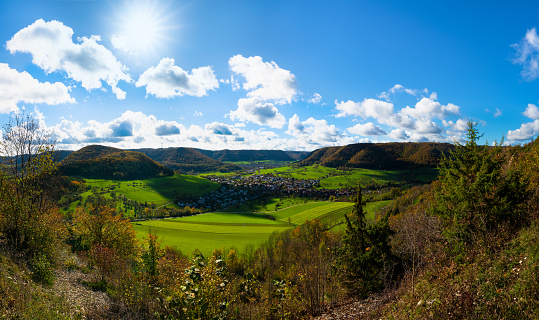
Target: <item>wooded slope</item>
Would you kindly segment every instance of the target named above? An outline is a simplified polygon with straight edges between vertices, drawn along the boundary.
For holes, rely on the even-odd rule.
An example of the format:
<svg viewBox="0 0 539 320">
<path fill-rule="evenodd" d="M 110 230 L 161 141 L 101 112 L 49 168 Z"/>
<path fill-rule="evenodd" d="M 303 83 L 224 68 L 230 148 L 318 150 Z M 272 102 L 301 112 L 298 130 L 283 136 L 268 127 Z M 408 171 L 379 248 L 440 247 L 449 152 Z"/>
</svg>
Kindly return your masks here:
<svg viewBox="0 0 539 320">
<path fill-rule="evenodd" d="M 181 147 L 177 148 L 145 149 L 138 149 L 136 150 L 143 153 L 152 159 L 159 162 L 172 169 L 181 171 L 183 173 L 194 172 L 198 173 L 209 172 L 214 172 L 218 171 L 223 172 L 228 172 L 237 170 L 241 170 L 241 168 L 232 164 L 226 164 L 221 161 L 214 159 L 203 154 L 199 150 L 192 148 L 186 148 Z"/>
<path fill-rule="evenodd" d="M 298 163 L 303 166 L 313 165 L 317 164 L 329 167 L 347 167 L 358 168 L 381 169 L 385 170 L 394 169 L 407 169 L 419 167 L 436 167 L 442 158 L 443 153 L 448 154 L 453 149 L 454 145 L 446 143 L 362 143 L 336 147 L 326 147 L 314 151 L 305 159 Z"/>
<path fill-rule="evenodd" d="M 97 145 L 90 145 L 72 153 L 60 162 L 59 169 L 62 174 L 72 176 L 81 176 L 85 178 L 106 179 L 144 179 L 162 176 L 168 176 L 173 175 L 173 170 L 167 168 L 139 152 L 131 151 L 127 151 L 115 148 Z"/>
<path fill-rule="evenodd" d="M 217 160 L 224 161 L 236 162 L 243 161 L 265 161 L 269 160 L 274 161 L 295 161 L 295 159 L 291 157 L 285 152 L 281 150 L 227 150 L 229 149 L 215 151 L 198 149 L 199 151 L 207 156 Z"/>
</svg>

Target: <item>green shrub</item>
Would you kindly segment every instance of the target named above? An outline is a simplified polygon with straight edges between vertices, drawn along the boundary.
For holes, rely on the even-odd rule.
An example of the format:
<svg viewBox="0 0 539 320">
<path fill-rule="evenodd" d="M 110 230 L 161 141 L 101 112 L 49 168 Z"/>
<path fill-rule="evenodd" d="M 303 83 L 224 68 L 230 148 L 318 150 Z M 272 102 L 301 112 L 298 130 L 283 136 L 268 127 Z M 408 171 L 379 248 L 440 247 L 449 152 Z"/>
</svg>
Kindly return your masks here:
<svg viewBox="0 0 539 320">
<path fill-rule="evenodd" d="M 33 273 L 33 279 L 36 281 L 41 282 L 45 284 L 51 285 L 54 281 L 54 271 L 51 263 L 49 259 L 45 255 L 41 254 L 35 254 L 31 262 L 31 266 Z"/>
</svg>

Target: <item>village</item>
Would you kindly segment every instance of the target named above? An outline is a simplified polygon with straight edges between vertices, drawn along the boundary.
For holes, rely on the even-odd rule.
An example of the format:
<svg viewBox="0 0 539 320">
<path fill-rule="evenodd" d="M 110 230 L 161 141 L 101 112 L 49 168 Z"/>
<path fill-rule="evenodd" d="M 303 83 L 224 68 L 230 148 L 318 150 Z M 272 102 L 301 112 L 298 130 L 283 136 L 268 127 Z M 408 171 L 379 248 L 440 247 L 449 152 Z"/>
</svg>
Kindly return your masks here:
<svg viewBox="0 0 539 320">
<path fill-rule="evenodd" d="M 208 208 L 215 210 L 221 209 L 236 205 L 262 197 L 271 195 L 280 196 L 293 196 L 309 198 L 321 200 L 333 197 L 334 199 L 347 198 L 355 194 L 354 190 L 348 188 L 336 189 L 317 189 L 320 185 L 319 179 L 298 179 L 276 176 L 272 174 L 258 174 L 249 176 L 206 176 L 207 179 L 222 185 L 219 189 L 199 197 L 191 197 L 179 200 L 176 204 L 181 207 Z"/>
</svg>

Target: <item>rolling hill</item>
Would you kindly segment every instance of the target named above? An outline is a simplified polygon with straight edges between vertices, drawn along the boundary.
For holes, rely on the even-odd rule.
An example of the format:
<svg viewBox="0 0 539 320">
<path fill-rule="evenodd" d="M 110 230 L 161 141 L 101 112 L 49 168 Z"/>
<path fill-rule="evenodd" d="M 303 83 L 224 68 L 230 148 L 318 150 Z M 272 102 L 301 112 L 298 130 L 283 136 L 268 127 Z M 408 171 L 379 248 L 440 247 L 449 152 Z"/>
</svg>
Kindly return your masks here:
<svg viewBox="0 0 539 320">
<path fill-rule="evenodd" d="M 296 161 L 299 161 L 304 159 L 312 152 L 304 151 L 284 151 L 288 156 L 292 158 Z"/>
<path fill-rule="evenodd" d="M 336 147 L 326 147 L 314 151 L 305 159 L 298 164 L 301 166 L 308 166 L 318 164 L 324 166 L 336 168 L 343 167 L 377 169 L 387 170 L 394 169 L 410 169 L 420 167 L 436 167 L 441 159 L 443 154 L 449 154 L 449 151 L 453 149 L 454 145 L 446 143 L 430 143 L 362 143 Z"/>
<path fill-rule="evenodd" d="M 153 159 L 172 169 L 181 171 L 183 173 L 194 172 L 199 173 L 220 171 L 221 172 L 228 172 L 237 170 L 241 170 L 241 168 L 232 164 L 226 164 L 221 161 L 214 159 L 205 155 L 196 149 L 179 147 L 180 148 L 140 149 L 135 150 L 142 153 Z"/>
<path fill-rule="evenodd" d="M 59 163 L 59 170 L 62 174 L 72 176 L 81 176 L 85 178 L 104 179 L 117 179 L 121 180 L 128 179 L 145 179 L 162 176 L 172 176 L 174 171 L 156 162 L 140 152 L 131 151 L 127 151 L 115 148 L 97 145 L 91 145 L 83 148 L 70 154 Z"/>
<path fill-rule="evenodd" d="M 269 160 L 274 161 L 293 161 L 297 160 L 293 158 L 285 152 L 281 150 L 227 150 L 229 149 L 215 151 L 198 149 L 202 153 L 207 156 L 220 161 L 236 162 L 245 161 L 265 161 Z"/>
</svg>

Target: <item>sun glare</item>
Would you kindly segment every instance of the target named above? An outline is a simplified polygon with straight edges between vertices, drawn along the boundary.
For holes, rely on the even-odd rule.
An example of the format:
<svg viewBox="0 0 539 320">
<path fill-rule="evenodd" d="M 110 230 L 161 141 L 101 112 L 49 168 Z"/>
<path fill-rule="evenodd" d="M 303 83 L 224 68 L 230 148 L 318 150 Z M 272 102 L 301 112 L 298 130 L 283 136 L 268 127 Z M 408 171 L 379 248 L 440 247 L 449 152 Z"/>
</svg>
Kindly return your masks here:
<svg viewBox="0 0 539 320">
<path fill-rule="evenodd" d="M 169 16 L 164 7 L 159 7 L 159 2 L 155 1 L 150 1 L 142 2 L 126 2 L 117 22 L 116 30 L 118 30 L 112 37 L 112 42 L 114 47 L 130 54 L 139 55 L 145 55 L 149 53 L 154 52 L 166 44 L 167 36 L 167 31 L 173 28 L 169 20 Z"/>
</svg>

